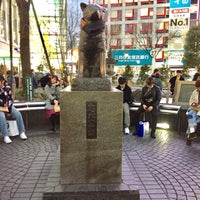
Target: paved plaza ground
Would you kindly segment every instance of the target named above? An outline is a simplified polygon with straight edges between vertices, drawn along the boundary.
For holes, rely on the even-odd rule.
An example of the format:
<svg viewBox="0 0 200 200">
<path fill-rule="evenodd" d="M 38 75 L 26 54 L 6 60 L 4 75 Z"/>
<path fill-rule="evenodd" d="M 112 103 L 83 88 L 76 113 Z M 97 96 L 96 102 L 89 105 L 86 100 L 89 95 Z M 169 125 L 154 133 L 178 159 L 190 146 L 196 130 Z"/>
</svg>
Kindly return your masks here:
<svg viewBox="0 0 200 200">
<path fill-rule="evenodd" d="M 129 167 L 135 178 L 140 194 L 141 200 L 195 200 L 200 199 L 200 141 L 198 140 L 193 142 L 192 146 L 186 146 L 185 141 L 183 136 L 179 136 L 178 133 L 159 129 L 157 131 L 157 138 L 154 140 L 147 136 L 141 138 L 131 135 L 123 136 L 123 159 L 127 161 Z M 59 133 L 43 132 L 36 131 L 32 132 L 30 130 L 27 134 L 29 138 L 26 142 L 21 140 L 17 137 L 13 138 L 13 143 L 9 144 L 4 144 L 2 136 L 0 139 L 0 200 L 42 200 L 42 196 L 45 189 L 45 186 L 51 166 L 56 154 L 56 152 L 59 147 Z"/>
</svg>

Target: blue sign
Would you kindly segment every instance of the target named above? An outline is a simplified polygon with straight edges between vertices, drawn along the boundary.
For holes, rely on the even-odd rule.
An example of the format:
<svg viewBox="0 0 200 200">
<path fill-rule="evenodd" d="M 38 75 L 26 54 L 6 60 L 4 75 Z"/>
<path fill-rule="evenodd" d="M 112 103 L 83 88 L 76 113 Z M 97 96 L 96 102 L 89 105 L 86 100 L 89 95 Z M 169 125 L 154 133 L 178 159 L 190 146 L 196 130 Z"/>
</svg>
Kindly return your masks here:
<svg viewBox="0 0 200 200">
<path fill-rule="evenodd" d="M 170 8 L 181 8 L 190 7 L 191 1 L 192 0 L 170 0 Z"/>
<path fill-rule="evenodd" d="M 146 52 L 145 50 L 112 50 L 112 55 L 114 59 L 118 61 L 115 65 L 116 66 L 124 66 L 128 65 L 135 66 L 142 66 L 146 64 L 148 65 L 152 65 L 152 57 L 150 56 L 150 52 Z"/>
</svg>

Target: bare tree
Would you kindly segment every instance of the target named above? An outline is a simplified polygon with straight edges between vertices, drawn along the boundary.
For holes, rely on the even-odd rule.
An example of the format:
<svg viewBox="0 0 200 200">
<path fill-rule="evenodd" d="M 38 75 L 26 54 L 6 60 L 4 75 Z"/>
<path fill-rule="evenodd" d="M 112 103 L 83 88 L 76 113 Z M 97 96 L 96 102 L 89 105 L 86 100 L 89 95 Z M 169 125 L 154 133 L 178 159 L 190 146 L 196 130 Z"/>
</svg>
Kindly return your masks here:
<svg viewBox="0 0 200 200">
<path fill-rule="evenodd" d="M 29 31 L 29 14 L 30 4 L 30 0 L 16 0 L 17 5 L 18 7 L 20 22 L 20 54 L 21 58 L 22 72 L 23 80 L 25 80 L 24 79 L 26 76 L 31 74 L 30 55 L 30 50 Z M 25 81 L 23 81 L 23 84 L 23 85 L 25 89 Z"/>
<path fill-rule="evenodd" d="M 79 27 L 80 21 L 82 14 L 80 10 L 79 8 L 78 10 L 78 4 L 76 8 L 74 5 L 75 4 L 70 4 L 72 5 L 68 7 L 67 16 L 67 47 L 68 51 L 69 49 L 73 50 L 72 49 L 75 44 L 75 37 L 78 33 L 79 31 Z"/>
<path fill-rule="evenodd" d="M 153 57 L 156 58 L 159 53 L 165 48 L 167 47 L 169 42 L 176 34 L 176 32 L 164 33 L 166 34 L 161 33 L 157 33 L 151 34 L 151 31 L 148 32 L 142 33 L 141 33 L 134 35 L 134 38 L 136 42 L 134 47 L 135 47 L 144 51 L 153 58 Z M 162 40 L 162 45 L 160 45 L 160 41 Z"/>
<path fill-rule="evenodd" d="M 78 2 L 76 5 L 73 1 L 73 3 L 69 3 L 67 9 L 67 40 L 66 49 L 71 51 L 71 57 L 72 59 L 73 53 L 73 47 L 77 46 L 76 41 L 77 43 L 77 36 L 79 35 L 80 29 L 79 30 L 80 24 L 80 20 L 82 16 L 82 14 L 79 7 Z M 73 64 L 71 59 L 71 74 L 70 79 L 72 78 L 72 66 Z"/>
</svg>

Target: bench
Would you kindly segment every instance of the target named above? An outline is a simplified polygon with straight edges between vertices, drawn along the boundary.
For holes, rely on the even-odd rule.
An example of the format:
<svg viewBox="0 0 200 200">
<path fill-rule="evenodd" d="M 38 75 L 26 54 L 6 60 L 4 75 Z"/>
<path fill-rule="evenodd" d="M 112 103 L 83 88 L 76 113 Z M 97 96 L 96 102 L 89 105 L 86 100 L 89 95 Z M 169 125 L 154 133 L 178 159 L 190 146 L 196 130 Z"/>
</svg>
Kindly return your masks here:
<svg viewBox="0 0 200 200">
<path fill-rule="evenodd" d="M 13 104 L 17 110 L 22 111 L 38 110 L 44 110 L 45 108 L 46 103 L 42 101 L 40 102 L 14 102 L 14 104 Z"/>
<path fill-rule="evenodd" d="M 181 105 L 169 104 L 162 104 L 162 102 L 159 106 L 159 110 L 160 114 L 174 115 L 177 116 L 177 121 L 175 122 L 177 125 L 177 129 L 179 134 L 180 134 L 180 130 L 181 126 L 180 128 L 181 123 L 180 118 L 181 120 L 180 116 L 179 112 L 180 114 Z M 134 102 L 130 107 L 130 111 L 132 112 L 137 111 L 137 110 L 141 104 L 140 102 Z"/>
<path fill-rule="evenodd" d="M 41 119 L 42 121 L 44 117 L 44 112 L 42 112 L 42 117 L 41 115 L 41 111 L 45 110 L 45 105 L 47 104 L 43 101 L 29 102 L 31 101 L 21 102 L 15 101 L 13 104 L 17 110 L 21 112 L 25 122 L 25 127 L 28 128 L 29 126 L 29 119 L 31 116 L 33 120 L 37 120 L 38 118 L 38 123 Z M 34 111 L 37 111 L 36 115 L 38 116 L 33 116 Z M 36 126 L 40 124 L 36 123 L 35 123 Z M 30 111 L 33 111 L 31 114 Z M 39 111 L 40 113 L 37 112 Z"/>
</svg>

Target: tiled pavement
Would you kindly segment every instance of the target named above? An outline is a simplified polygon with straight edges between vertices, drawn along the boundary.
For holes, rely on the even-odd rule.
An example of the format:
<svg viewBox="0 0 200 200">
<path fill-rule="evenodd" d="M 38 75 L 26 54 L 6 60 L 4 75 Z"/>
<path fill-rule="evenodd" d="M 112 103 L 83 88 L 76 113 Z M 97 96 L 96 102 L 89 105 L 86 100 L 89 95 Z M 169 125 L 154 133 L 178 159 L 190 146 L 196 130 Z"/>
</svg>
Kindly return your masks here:
<svg viewBox="0 0 200 200">
<path fill-rule="evenodd" d="M 124 158 L 127 162 L 139 188 L 141 200 L 163 200 L 167 199 L 174 200 L 196 200 L 200 199 L 200 141 L 193 142 L 192 146 L 186 146 L 183 137 L 177 136 L 179 134 L 159 129 L 157 132 L 157 138 L 154 140 L 147 136 L 144 138 L 140 138 L 132 135 L 124 136 L 123 147 L 123 154 Z M 59 145 L 59 134 L 48 133 L 44 132 L 28 132 L 29 137 L 27 141 L 21 141 L 18 137 L 14 138 L 12 144 L 4 144 L 1 136 L 0 141 L 0 200 L 41 200 L 50 169 Z"/>
</svg>

